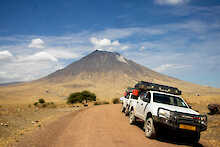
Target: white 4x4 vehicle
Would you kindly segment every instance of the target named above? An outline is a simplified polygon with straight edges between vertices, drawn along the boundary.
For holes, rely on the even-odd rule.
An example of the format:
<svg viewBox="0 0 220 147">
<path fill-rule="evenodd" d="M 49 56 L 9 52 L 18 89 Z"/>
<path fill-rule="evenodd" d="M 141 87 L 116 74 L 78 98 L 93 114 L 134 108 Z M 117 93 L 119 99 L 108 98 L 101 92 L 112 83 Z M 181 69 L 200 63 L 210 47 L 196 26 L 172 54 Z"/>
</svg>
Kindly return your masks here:
<svg viewBox="0 0 220 147">
<path fill-rule="evenodd" d="M 191 109 L 187 104 L 180 96 L 164 92 L 155 91 L 151 90 L 147 91 L 145 90 L 140 93 L 138 98 L 137 103 L 131 110 L 129 116 L 130 124 L 134 124 L 137 119 L 141 119 L 144 123 L 145 134 L 147 138 L 152 138 L 156 137 L 160 127 L 166 127 L 167 129 L 171 129 L 176 131 L 180 131 L 182 134 L 186 134 L 191 137 L 192 141 L 196 143 L 200 140 L 200 132 L 207 129 L 207 118 L 205 115 L 201 115 L 197 112 Z"/>
<path fill-rule="evenodd" d="M 133 108 L 137 103 L 137 98 L 139 98 L 135 95 L 134 95 L 137 90 L 133 88 L 128 90 L 127 90 L 125 94 L 124 98 L 122 102 L 122 107 L 121 112 L 124 112 L 126 116 L 130 114 L 131 108 Z"/>
</svg>

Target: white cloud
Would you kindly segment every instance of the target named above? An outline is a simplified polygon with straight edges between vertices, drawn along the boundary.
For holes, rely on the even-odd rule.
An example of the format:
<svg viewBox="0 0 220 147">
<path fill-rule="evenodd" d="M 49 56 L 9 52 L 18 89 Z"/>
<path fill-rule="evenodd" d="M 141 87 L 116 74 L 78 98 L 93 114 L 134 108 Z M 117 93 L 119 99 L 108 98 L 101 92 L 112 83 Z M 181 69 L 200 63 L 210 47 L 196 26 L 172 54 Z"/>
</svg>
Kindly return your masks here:
<svg viewBox="0 0 220 147">
<path fill-rule="evenodd" d="M 175 70 L 178 69 L 183 69 L 191 67 L 191 65 L 187 65 L 173 64 L 163 64 L 158 67 L 153 70 L 155 70 L 159 72 L 169 71 L 175 69 Z"/>
<path fill-rule="evenodd" d="M 119 46 L 120 44 L 118 40 L 114 41 L 112 43 L 113 46 Z"/>
<path fill-rule="evenodd" d="M 190 1 L 188 0 L 155 0 L 156 3 L 160 5 L 177 5 L 187 3 Z"/>
<path fill-rule="evenodd" d="M 98 36 L 100 38 L 107 38 L 111 40 L 119 39 L 124 38 L 130 37 L 130 36 L 143 34 L 152 35 L 160 35 L 165 33 L 166 31 L 167 30 L 163 30 L 156 28 L 149 27 L 151 28 L 145 27 L 130 27 L 128 28 L 119 28 L 121 29 L 113 28 L 107 29 L 103 31 L 97 32 L 92 34 L 92 36 Z"/>
<path fill-rule="evenodd" d="M 58 61 L 57 58 L 56 58 L 52 55 L 46 52 L 40 52 L 36 53 L 36 54 L 25 57 L 22 59 L 20 60 L 23 61 L 50 61 L 57 62 Z"/>
<path fill-rule="evenodd" d="M 0 60 L 3 59 L 7 59 L 13 57 L 13 56 L 9 51 L 5 50 L 6 51 L 0 51 Z"/>
<path fill-rule="evenodd" d="M 48 52 L 48 53 L 52 55 L 56 58 L 63 59 L 69 59 L 78 58 L 80 55 L 77 54 L 69 51 L 63 50 L 54 49 L 50 49 L 46 51 Z"/>
<path fill-rule="evenodd" d="M 125 45 L 121 47 L 121 50 L 125 50 L 129 48 L 129 46 Z"/>
<path fill-rule="evenodd" d="M 44 48 L 44 41 L 42 39 L 38 38 L 36 39 L 32 39 L 31 43 L 27 46 L 30 48 L 41 48 L 39 49 Z"/>
<path fill-rule="evenodd" d="M 120 44 L 118 40 L 114 41 L 110 41 L 112 40 L 106 38 L 102 39 L 97 39 L 96 37 L 92 37 L 91 36 L 90 41 L 93 45 L 101 47 L 108 46 L 119 46 Z"/>
</svg>

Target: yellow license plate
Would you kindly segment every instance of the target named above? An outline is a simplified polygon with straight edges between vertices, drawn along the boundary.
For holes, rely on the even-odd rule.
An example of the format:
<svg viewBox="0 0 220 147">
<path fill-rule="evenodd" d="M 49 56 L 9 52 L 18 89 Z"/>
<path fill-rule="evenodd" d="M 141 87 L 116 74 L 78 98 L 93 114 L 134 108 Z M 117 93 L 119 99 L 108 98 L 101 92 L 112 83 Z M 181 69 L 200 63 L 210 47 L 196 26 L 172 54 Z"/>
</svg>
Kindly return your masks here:
<svg viewBox="0 0 220 147">
<path fill-rule="evenodd" d="M 196 126 L 187 125 L 183 124 L 181 124 L 180 123 L 179 128 L 189 130 L 196 131 Z"/>
</svg>

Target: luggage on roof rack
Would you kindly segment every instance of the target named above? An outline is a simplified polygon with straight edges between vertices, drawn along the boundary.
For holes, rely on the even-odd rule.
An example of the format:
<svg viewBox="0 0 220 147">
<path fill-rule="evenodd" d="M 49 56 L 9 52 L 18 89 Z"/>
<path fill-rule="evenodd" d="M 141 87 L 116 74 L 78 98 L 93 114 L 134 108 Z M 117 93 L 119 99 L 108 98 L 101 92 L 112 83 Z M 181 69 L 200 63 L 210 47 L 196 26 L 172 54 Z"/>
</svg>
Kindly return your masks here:
<svg viewBox="0 0 220 147">
<path fill-rule="evenodd" d="M 177 95 L 181 95 L 182 92 L 177 88 L 163 85 L 153 83 L 142 81 L 138 82 L 135 86 L 135 88 L 141 90 L 141 91 L 148 90 L 152 90 L 162 92 L 173 94 Z"/>
</svg>

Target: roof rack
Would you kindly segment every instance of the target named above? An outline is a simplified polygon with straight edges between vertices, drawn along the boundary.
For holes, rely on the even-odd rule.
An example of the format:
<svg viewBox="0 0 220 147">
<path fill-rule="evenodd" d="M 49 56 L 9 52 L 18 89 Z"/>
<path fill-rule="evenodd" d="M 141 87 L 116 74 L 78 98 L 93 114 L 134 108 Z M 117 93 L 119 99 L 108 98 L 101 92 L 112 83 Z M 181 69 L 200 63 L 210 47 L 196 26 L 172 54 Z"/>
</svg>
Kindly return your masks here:
<svg viewBox="0 0 220 147">
<path fill-rule="evenodd" d="M 128 93 L 132 93 L 132 91 L 136 88 L 127 88 L 126 91 Z"/>
<path fill-rule="evenodd" d="M 143 91 L 147 91 L 151 90 L 156 91 L 168 93 L 176 95 L 180 95 L 183 93 L 177 88 L 168 86 L 152 83 L 143 81 L 139 81 L 135 86 L 135 88 L 140 90 Z"/>
</svg>

